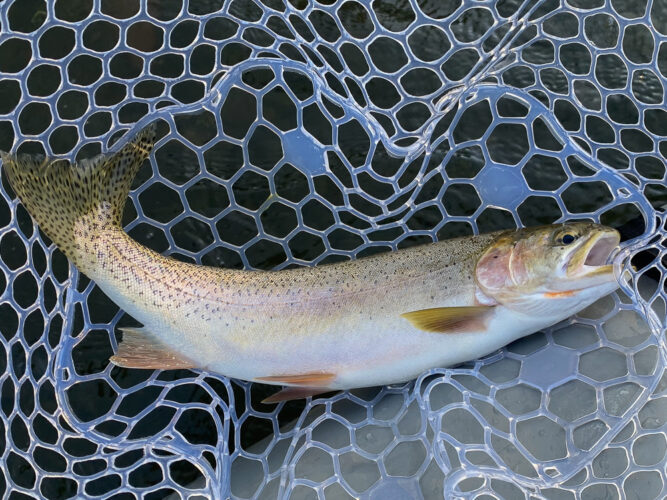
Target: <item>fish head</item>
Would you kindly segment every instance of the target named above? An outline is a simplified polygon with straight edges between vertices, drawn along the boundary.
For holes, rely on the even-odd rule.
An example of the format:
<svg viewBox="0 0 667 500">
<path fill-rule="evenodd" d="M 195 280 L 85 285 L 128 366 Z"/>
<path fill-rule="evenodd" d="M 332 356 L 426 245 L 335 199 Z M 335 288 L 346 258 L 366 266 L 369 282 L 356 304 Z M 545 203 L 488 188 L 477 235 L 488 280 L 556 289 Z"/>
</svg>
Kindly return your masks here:
<svg viewBox="0 0 667 500">
<path fill-rule="evenodd" d="M 534 227 L 501 233 L 483 252 L 475 267 L 475 277 L 481 302 L 502 304 L 512 309 L 525 313 L 565 318 L 577 312 L 601 297 L 615 290 L 619 286 L 612 265 L 607 262 L 618 249 L 621 234 L 612 228 L 588 222 L 573 222 L 559 225 Z"/>
</svg>

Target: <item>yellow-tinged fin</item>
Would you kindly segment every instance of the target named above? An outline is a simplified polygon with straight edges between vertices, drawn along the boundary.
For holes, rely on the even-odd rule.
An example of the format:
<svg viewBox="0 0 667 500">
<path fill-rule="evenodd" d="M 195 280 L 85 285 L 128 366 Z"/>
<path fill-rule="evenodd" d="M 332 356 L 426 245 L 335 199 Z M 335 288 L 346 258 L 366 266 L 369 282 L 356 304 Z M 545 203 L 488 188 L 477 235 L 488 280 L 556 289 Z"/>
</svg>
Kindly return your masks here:
<svg viewBox="0 0 667 500">
<path fill-rule="evenodd" d="M 486 329 L 488 319 L 495 306 L 468 306 L 466 307 L 443 307 L 426 309 L 408 312 L 400 315 L 408 320 L 417 328 L 428 332 L 441 333 L 459 333 L 475 331 L 482 331 Z"/>
<path fill-rule="evenodd" d="M 329 388 L 313 387 L 287 387 L 261 401 L 266 404 L 306 398 L 333 391 Z"/>
<path fill-rule="evenodd" d="M 138 170 L 150 153 L 156 138 L 156 125 L 150 125 L 141 131 L 116 153 L 104 155 L 74 163 L 62 159 L 56 160 L 41 156 L 15 155 L 0 152 L 0 157 L 10 185 L 43 232 L 70 258 L 75 257 L 75 224 L 88 215 L 83 231 L 95 231 L 95 226 L 120 225 L 124 205 L 132 182 Z"/>
<path fill-rule="evenodd" d="M 185 369 L 196 368 L 195 364 L 178 353 L 171 350 L 157 341 L 154 335 L 143 328 L 120 328 L 124 336 L 118 347 L 118 352 L 110 358 L 111 362 L 119 367 L 146 369 Z"/>
</svg>

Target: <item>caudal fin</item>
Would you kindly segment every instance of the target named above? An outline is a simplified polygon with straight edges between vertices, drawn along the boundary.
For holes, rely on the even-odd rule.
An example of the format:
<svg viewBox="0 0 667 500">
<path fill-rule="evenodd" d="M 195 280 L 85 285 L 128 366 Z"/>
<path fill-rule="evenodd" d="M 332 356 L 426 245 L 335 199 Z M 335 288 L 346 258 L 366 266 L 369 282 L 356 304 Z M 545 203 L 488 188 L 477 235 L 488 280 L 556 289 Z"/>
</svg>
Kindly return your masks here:
<svg viewBox="0 0 667 500">
<path fill-rule="evenodd" d="M 15 155 L 0 152 L 0 158 L 10 184 L 23 204 L 45 234 L 70 258 L 75 258 L 75 230 L 91 230 L 91 226 L 98 228 L 110 225 L 119 226 L 125 202 L 132 182 L 138 170 L 151 151 L 156 137 L 156 126 L 150 125 L 144 129 L 116 153 L 100 156 L 74 163 L 64 160 L 53 160 L 41 156 Z"/>
</svg>

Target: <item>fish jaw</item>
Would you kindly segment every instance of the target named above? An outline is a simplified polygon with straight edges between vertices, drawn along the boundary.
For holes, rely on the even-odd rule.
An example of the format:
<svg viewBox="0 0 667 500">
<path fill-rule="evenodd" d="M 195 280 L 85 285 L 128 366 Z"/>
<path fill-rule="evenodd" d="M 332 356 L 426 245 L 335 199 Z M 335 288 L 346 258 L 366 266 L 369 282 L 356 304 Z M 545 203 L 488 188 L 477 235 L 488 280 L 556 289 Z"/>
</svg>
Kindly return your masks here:
<svg viewBox="0 0 667 500">
<path fill-rule="evenodd" d="M 511 290 L 495 296 L 502 304 L 524 316 L 531 316 L 539 315 L 549 320 L 549 324 L 554 324 L 576 314 L 599 299 L 617 290 L 620 285 L 615 277 L 612 265 L 605 265 L 596 268 L 581 275 L 575 280 L 562 280 L 531 291 L 518 293 Z"/>
<path fill-rule="evenodd" d="M 549 288 L 555 292 L 561 292 L 575 290 L 579 290 L 603 285 L 617 281 L 614 272 L 613 265 L 603 265 L 601 266 L 586 266 L 579 271 L 575 278 L 567 278 L 552 282 Z"/>
<path fill-rule="evenodd" d="M 541 316 L 548 320 L 547 326 L 561 321 L 579 312 L 601 298 L 613 292 L 619 288 L 618 282 L 614 279 L 602 282 L 595 285 L 576 289 L 555 291 L 551 289 L 544 291 L 540 290 L 530 294 L 515 295 L 503 299 L 506 306 L 521 314 L 523 318 Z"/>
</svg>

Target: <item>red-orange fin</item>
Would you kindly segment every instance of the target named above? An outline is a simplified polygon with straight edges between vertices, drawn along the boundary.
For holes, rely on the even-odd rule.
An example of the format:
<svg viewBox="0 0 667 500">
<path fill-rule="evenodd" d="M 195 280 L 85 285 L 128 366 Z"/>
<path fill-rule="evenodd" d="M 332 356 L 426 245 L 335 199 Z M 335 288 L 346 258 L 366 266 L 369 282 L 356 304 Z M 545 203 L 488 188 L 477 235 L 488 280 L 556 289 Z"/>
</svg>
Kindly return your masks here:
<svg viewBox="0 0 667 500">
<path fill-rule="evenodd" d="M 320 373 L 316 372 L 294 375 L 282 375 L 258 377 L 255 379 L 256 381 L 276 384 L 293 385 L 307 387 L 313 387 L 322 388 L 326 386 L 335 379 L 336 375 L 331 373 Z"/>
<path fill-rule="evenodd" d="M 157 341 L 154 336 L 144 328 L 120 328 L 123 337 L 118 347 L 118 352 L 109 359 L 114 364 L 121 367 L 145 369 L 185 369 L 196 368 L 195 364 L 178 353 L 171 350 Z"/>
<path fill-rule="evenodd" d="M 487 321 L 495 306 L 468 306 L 464 307 L 447 307 L 431 308 L 403 313 L 401 316 L 409 321 L 417 328 L 424 331 L 438 333 L 459 333 L 484 330 L 487 325 Z"/>
<path fill-rule="evenodd" d="M 333 391 L 332 389 L 323 387 L 287 387 L 264 399 L 262 402 L 266 404 L 271 403 L 277 403 L 283 401 L 287 401 L 306 398 Z"/>
</svg>

